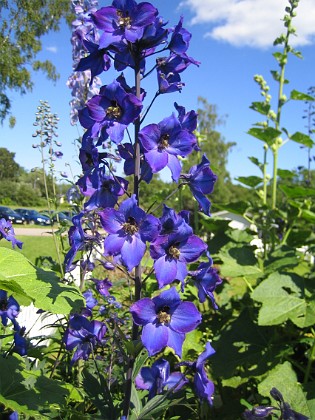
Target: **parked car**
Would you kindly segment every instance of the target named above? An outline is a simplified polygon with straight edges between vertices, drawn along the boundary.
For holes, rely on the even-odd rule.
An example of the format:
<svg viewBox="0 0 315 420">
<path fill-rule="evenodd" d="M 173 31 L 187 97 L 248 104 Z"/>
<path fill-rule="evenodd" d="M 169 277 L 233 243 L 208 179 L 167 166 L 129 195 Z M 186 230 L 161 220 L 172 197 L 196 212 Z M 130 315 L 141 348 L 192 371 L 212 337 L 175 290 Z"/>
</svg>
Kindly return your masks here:
<svg viewBox="0 0 315 420">
<path fill-rule="evenodd" d="M 25 224 L 26 222 L 25 218 L 23 216 L 16 212 L 11 209 L 11 208 L 3 206 L 0 206 L 0 218 L 4 218 L 5 220 L 9 221 L 14 224 Z"/>
<path fill-rule="evenodd" d="M 29 209 L 19 208 L 14 210 L 25 218 L 26 222 L 29 224 L 50 225 L 51 223 L 50 218 L 47 216 L 38 212 L 39 211 Z"/>
<path fill-rule="evenodd" d="M 72 221 L 72 219 L 62 212 L 57 212 L 46 210 L 42 210 L 41 213 L 47 215 L 53 222 L 57 222 L 58 221 L 62 223 L 67 223 L 67 222 L 71 223 Z"/>
</svg>

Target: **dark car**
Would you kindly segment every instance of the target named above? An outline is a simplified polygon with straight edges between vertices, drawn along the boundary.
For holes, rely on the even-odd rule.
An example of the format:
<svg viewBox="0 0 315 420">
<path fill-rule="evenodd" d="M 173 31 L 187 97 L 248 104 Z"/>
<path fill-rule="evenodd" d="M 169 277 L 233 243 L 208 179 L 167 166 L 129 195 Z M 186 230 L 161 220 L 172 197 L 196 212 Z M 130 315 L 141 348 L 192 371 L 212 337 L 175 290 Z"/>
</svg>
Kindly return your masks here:
<svg viewBox="0 0 315 420">
<path fill-rule="evenodd" d="M 39 211 L 29 209 L 19 208 L 20 209 L 15 209 L 15 211 L 25 218 L 26 222 L 29 224 L 49 225 L 51 224 L 50 219 L 49 217 L 45 215 L 38 212 Z"/>
<path fill-rule="evenodd" d="M 11 208 L 3 206 L 0 206 L 0 218 L 3 218 L 8 221 L 15 224 L 25 224 L 26 222 L 24 217 L 18 213 L 12 210 Z"/>
<path fill-rule="evenodd" d="M 46 210 L 42 210 L 41 213 L 47 215 L 53 222 L 57 222 L 58 221 L 62 223 L 72 223 L 72 219 L 62 212 L 57 212 Z"/>
</svg>

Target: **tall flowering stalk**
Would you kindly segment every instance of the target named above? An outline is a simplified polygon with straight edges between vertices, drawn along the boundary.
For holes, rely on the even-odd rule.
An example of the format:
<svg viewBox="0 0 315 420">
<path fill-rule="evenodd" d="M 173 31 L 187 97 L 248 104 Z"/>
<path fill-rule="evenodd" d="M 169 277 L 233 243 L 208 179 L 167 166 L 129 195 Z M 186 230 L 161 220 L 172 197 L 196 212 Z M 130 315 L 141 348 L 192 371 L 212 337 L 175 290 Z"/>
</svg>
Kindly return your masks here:
<svg viewBox="0 0 315 420">
<path fill-rule="evenodd" d="M 188 282 L 196 285 L 202 303 L 208 296 L 216 308 L 213 292 L 221 280 L 212 266 L 212 261 L 205 242 L 193 233 L 188 212 L 184 210 L 178 213 L 164 204 L 161 214 L 154 214 L 140 206 L 139 194 L 142 182 L 150 182 L 154 174 L 167 167 L 178 190 L 181 185 L 188 184 L 202 212 L 210 215 L 210 202 L 206 195 L 212 192 L 216 178 L 210 168 L 210 162 L 206 156 L 186 174 L 182 174 L 181 159 L 199 149 L 195 131 L 197 124 L 197 114 L 175 103 L 173 113 L 156 124 L 144 125 L 149 111 L 159 95 L 181 91 L 184 86 L 181 74 L 191 65 L 200 65 L 197 61 L 187 55 L 191 35 L 183 26 L 183 17 L 173 28 L 168 28 L 155 7 L 147 2 L 138 3 L 133 0 L 114 0 L 111 5 L 89 13 L 85 18 L 88 28 L 82 32 L 82 44 L 85 48 L 85 54 L 76 66 L 77 71 L 90 71 L 90 85 L 101 72 L 113 66 L 118 71 L 130 69 L 134 77 L 130 86 L 122 73 L 114 80 L 102 86 L 97 94 L 89 98 L 78 112 L 78 118 L 84 130 L 80 152 L 83 175 L 76 184 L 86 198 L 83 210 L 73 218 L 74 225 L 69 232 L 70 249 L 65 258 L 66 270 L 71 271 L 79 262 L 85 273 L 93 272 L 86 307 L 83 312 L 72 317 L 64 339 L 66 348 L 70 350 L 79 345 L 72 362 L 97 354 L 98 348 L 105 348 L 107 338 L 117 344 L 117 333 L 126 347 L 118 346 L 124 361 L 124 397 L 119 409 L 121 418 L 129 418 L 132 411 L 132 392 L 135 375 L 139 369 L 135 364 L 143 347 L 149 356 L 155 358 L 164 353 L 166 348 L 171 349 L 180 363 L 186 334 L 194 330 L 202 321 L 202 316 L 193 302 L 183 301 L 182 295 Z M 197 383 L 193 373 L 201 362 L 183 362 L 176 367 L 187 371 L 170 373 L 169 361 L 160 358 L 153 365 L 154 369 L 143 368 L 135 384 L 139 388 L 149 390 L 149 399 L 165 391 L 170 395 L 185 387 L 191 378 L 191 384 L 201 401 L 207 401 L 211 406 L 214 387 L 202 363 L 202 372 Z M 119 321 L 116 315 L 104 316 L 108 311 L 108 305 L 113 305 L 118 310 L 120 306 L 107 289 L 99 301 L 94 299 L 95 285 L 105 280 L 94 279 L 93 274 L 96 266 L 122 273 L 132 286 L 129 305 L 132 322 L 131 332 L 121 327 L 116 331 Z M 142 88 L 142 80 L 156 71 L 157 93 L 145 104 L 150 95 Z M 129 192 L 129 181 L 115 174 L 112 162 L 123 161 L 125 175 L 132 175 L 133 190 Z M 103 318 L 104 328 L 97 323 L 97 332 L 85 318 Z M 95 308 L 105 300 L 105 310 L 96 313 Z M 115 280 L 109 284 L 115 294 Z M 75 260 L 79 251 L 84 259 Z M 189 271 L 190 264 L 194 264 L 195 271 Z M 106 398 L 112 398 L 108 389 Z M 99 233 L 100 225 L 105 233 Z"/>
</svg>

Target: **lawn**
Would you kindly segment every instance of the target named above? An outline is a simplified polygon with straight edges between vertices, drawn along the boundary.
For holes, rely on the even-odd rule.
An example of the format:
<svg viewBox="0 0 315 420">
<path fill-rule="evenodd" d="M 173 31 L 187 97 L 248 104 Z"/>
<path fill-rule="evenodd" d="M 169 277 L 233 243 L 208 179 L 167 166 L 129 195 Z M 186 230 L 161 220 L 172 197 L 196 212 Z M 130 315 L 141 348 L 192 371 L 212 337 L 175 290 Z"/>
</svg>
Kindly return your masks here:
<svg viewBox="0 0 315 420">
<path fill-rule="evenodd" d="M 39 257 L 46 256 L 50 257 L 56 261 L 57 259 L 57 253 L 54 244 L 53 238 L 48 236 L 19 236 L 18 239 L 24 243 L 21 251 L 16 246 L 15 251 L 20 252 L 28 258 L 31 262 L 35 264 L 36 259 Z M 0 246 L 10 248 L 12 247 L 10 242 L 3 240 L 0 241 Z"/>
</svg>

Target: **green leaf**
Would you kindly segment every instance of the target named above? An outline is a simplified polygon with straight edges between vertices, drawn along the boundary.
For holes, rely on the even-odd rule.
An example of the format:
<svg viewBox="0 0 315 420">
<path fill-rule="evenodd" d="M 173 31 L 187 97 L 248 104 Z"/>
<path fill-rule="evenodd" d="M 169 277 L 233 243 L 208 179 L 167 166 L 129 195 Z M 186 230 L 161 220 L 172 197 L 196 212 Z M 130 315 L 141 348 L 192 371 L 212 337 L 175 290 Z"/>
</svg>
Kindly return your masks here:
<svg viewBox="0 0 315 420">
<path fill-rule="evenodd" d="M 275 272 L 259 284 L 250 296 L 258 302 L 262 303 L 259 313 L 258 321 L 259 325 L 265 326 L 272 325 L 278 325 L 290 319 L 298 327 L 303 328 L 314 324 L 315 320 L 314 303 L 307 303 L 303 296 L 304 292 L 304 279 L 292 273 L 284 274 Z"/>
<path fill-rule="evenodd" d="M 262 163 L 255 157 L 248 157 L 248 159 L 262 171 L 263 171 L 263 163 Z"/>
<path fill-rule="evenodd" d="M 44 376 L 41 371 L 27 371 L 23 358 L 17 355 L 13 355 L 6 358 L 0 358 L 0 404 L 3 404 L 5 407 L 23 414 L 37 418 L 49 418 L 43 414 L 51 408 L 60 409 L 65 403 L 65 398 L 68 396 L 69 392 L 64 384 L 58 381 L 50 379 Z"/>
<path fill-rule="evenodd" d="M 231 202 L 226 204 L 217 204 L 216 202 L 216 207 L 220 209 L 221 210 L 225 210 L 232 213 L 240 215 L 242 215 L 245 213 L 249 206 L 249 203 L 244 201 L 239 201 L 235 202 Z"/>
<path fill-rule="evenodd" d="M 265 374 L 278 356 L 279 348 L 276 349 L 270 342 L 272 335 L 272 329 L 267 327 L 259 327 L 253 318 L 252 308 L 247 305 L 240 314 L 236 314 L 236 318 L 232 318 L 228 323 L 226 321 L 219 331 L 216 340 L 212 344 L 216 352 L 211 358 L 211 364 L 214 377 L 226 380 L 234 378 L 235 387 L 239 385 L 243 378 L 258 377 Z M 235 280 L 231 279 L 231 283 Z"/>
<path fill-rule="evenodd" d="M 289 362 L 285 362 L 278 365 L 268 373 L 268 375 L 258 386 L 259 393 L 264 396 L 268 397 L 272 399 L 272 405 L 276 406 L 278 405 L 274 399 L 270 395 L 270 390 L 274 387 L 281 392 L 285 402 L 289 404 L 295 411 L 311 418 L 312 413 L 309 410 L 307 402 L 301 384 L 298 383 L 297 376 Z"/>
<path fill-rule="evenodd" d="M 134 365 L 132 376 L 134 381 L 139 372 L 148 358 L 148 354 L 146 350 L 144 349 L 143 349 L 136 358 Z"/>
<path fill-rule="evenodd" d="M 54 272 L 41 269 L 35 266 L 31 263 L 21 254 L 10 249 L 4 248 L 0 248 L 0 285 L 2 289 L 12 292 L 20 304 L 27 305 L 33 302 L 36 307 L 55 314 L 68 314 L 73 310 L 78 310 L 84 306 L 84 300 L 78 288 L 61 283 Z"/>
<path fill-rule="evenodd" d="M 283 179 L 293 179 L 295 176 L 294 172 L 286 169 L 280 169 L 279 167 L 278 172 L 278 176 L 282 178 Z"/>
<path fill-rule="evenodd" d="M 270 110 L 270 104 L 268 104 L 264 102 L 253 102 L 250 107 L 252 109 L 255 111 L 256 111 L 263 115 L 268 115 L 268 114 Z"/>
<path fill-rule="evenodd" d="M 290 139 L 309 148 L 311 148 L 314 144 L 314 143 L 311 138 L 311 137 L 305 134 L 300 132 L 297 132 L 290 136 Z"/>
<path fill-rule="evenodd" d="M 292 90 L 290 94 L 290 99 L 296 100 L 309 101 L 314 101 L 315 99 L 313 96 L 300 92 L 296 90 Z"/>
<path fill-rule="evenodd" d="M 133 406 L 133 413 L 137 415 L 136 419 L 140 413 L 142 409 L 142 404 L 138 393 L 134 384 L 132 382 L 131 397 L 131 402 Z"/>
<path fill-rule="evenodd" d="M 254 188 L 263 182 L 263 180 L 261 177 L 255 176 L 248 176 L 246 177 L 237 177 L 236 180 L 246 185 Z"/>
<path fill-rule="evenodd" d="M 157 417 L 157 415 L 162 413 L 166 411 L 169 407 L 176 405 L 177 405 L 184 399 L 170 399 L 168 393 L 164 394 L 166 395 L 157 395 L 150 400 L 143 408 L 138 417 L 137 420 L 150 420 L 154 417 Z"/>
<path fill-rule="evenodd" d="M 303 186 L 298 186 L 278 185 L 281 190 L 286 196 L 287 197 L 292 199 L 299 198 L 311 197 L 315 197 L 315 189 L 311 188 L 301 187 Z"/>
<path fill-rule="evenodd" d="M 278 71 L 272 70 L 270 71 L 274 80 L 278 82 L 280 81 L 280 73 Z M 289 80 L 285 79 L 284 79 L 283 83 L 286 84 L 290 83 L 289 82 Z"/>
<path fill-rule="evenodd" d="M 219 252 L 218 257 L 224 262 L 220 269 L 221 274 L 225 277 L 234 277 L 255 276 L 259 276 L 261 273 L 261 271 L 257 264 L 257 260 L 254 253 L 254 247 L 241 245 L 242 246 L 235 247 L 228 249 L 223 249 Z"/>
<path fill-rule="evenodd" d="M 266 143 L 270 146 L 273 144 L 275 139 L 281 135 L 281 131 L 278 130 L 271 127 L 263 128 L 253 127 L 255 128 L 251 128 L 248 132 L 248 134 Z"/>
</svg>

